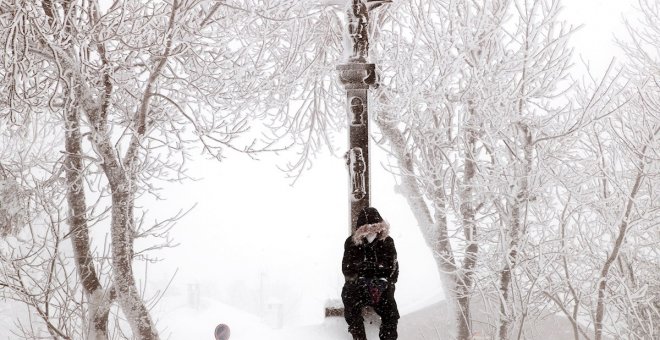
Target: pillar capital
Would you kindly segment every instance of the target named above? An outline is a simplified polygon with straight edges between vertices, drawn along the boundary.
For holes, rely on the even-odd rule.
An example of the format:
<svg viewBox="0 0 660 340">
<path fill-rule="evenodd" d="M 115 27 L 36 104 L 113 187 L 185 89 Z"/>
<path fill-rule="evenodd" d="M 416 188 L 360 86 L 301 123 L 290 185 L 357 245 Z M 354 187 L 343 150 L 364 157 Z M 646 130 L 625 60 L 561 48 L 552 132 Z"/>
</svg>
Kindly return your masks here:
<svg viewBox="0 0 660 340">
<path fill-rule="evenodd" d="M 339 65 L 335 68 L 339 71 L 339 78 L 346 90 L 353 89 L 368 89 L 376 84 L 376 75 L 375 64 L 371 63 L 351 63 Z"/>
</svg>

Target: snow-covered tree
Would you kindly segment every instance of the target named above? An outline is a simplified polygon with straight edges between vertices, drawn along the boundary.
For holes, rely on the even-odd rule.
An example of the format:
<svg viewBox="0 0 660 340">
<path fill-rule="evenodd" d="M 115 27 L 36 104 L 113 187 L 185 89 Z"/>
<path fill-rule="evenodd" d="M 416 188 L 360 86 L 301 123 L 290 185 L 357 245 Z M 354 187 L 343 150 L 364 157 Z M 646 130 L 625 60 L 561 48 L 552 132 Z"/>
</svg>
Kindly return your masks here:
<svg viewBox="0 0 660 340">
<path fill-rule="evenodd" d="M 17 320 L 17 335 L 32 338 L 47 336 L 66 339 L 86 337 L 78 325 L 83 311 L 75 293 L 80 290 L 80 281 L 71 278 L 76 277 L 75 268 L 68 265 L 68 230 L 64 213 L 59 207 L 64 197 L 65 190 L 60 177 L 62 173 L 61 162 L 62 156 L 52 144 L 58 140 L 46 116 L 37 116 L 30 126 L 14 126 L 1 121 L 0 138 L 0 170 L 1 213 L 4 217 L 0 242 L 0 297 L 5 301 L 17 301 L 30 307 L 37 322 Z"/>
<path fill-rule="evenodd" d="M 603 339 L 607 334 L 615 338 L 646 339 L 657 337 L 660 318 L 656 269 L 659 263 L 657 250 L 660 239 L 656 228 L 660 222 L 658 190 L 660 162 L 658 155 L 660 135 L 660 88 L 657 77 L 660 59 L 657 47 L 660 42 L 660 31 L 655 23 L 660 17 L 660 7 L 654 1 L 638 1 L 640 21 L 627 24 L 629 35 L 620 43 L 625 52 L 624 67 L 611 87 L 620 89 L 617 94 L 602 90 L 601 95 L 608 98 L 601 110 L 600 118 L 580 131 L 570 143 L 565 144 L 565 152 L 557 169 L 557 178 L 561 184 L 558 193 L 564 211 L 559 219 L 562 236 L 562 269 L 554 280 L 558 292 L 553 295 L 553 300 L 575 320 L 589 321 L 594 330 L 594 339 Z M 574 325 L 576 340 L 579 332 L 586 337 L 587 329 L 576 323 Z M 589 99 L 583 99 L 582 106 L 593 105 Z"/>
<path fill-rule="evenodd" d="M 246 2 L 238 4 L 213 1 L 179 0 L 164 2 L 147 0 L 102 2 L 94 0 L 35 1 L 5 1 L 0 4 L 0 34 L 6 46 L 0 73 L 3 79 L 0 89 L 5 99 L 0 114 L 4 126 L 31 128 L 37 117 L 45 116 L 64 157 L 52 161 L 53 177 L 64 176 L 67 217 L 77 273 L 85 298 L 84 305 L 89 314 L 80 322 L 88 327 L 83 337 L 89 339 L 108 339 L 108 310 L 116 301 L 127 319 L 134 337 L 141 339 L 158 339 L 159 335 L 144 299 L 139 292 L 133 272 L 133 260 L 145 251 L 159 246 L 151 244 L 144 249 L 135 249 L 135 239 L 155 237 L 162 234 L 168 223 L 147 224 L 136 203 L 144 194 L 158 196 L 157 182 L 185 180 L 185 164 L 194 145 L 200 145 L 203 152 L 220 159 L 227 148 L 250 153 L 271 148 L 248 135 L 243 141 L 236 139 L 248 131 L 247 119 L 259 99 L 260 85 L 274 62 L 281 62 L 280 55 L 270 50 L 269 39 L 287 28 L 270 26 L 294 22 L 285 15 L 297 16 L 295 3 Z M 90 229 L 98 211 L 108 210 L 110 222 L 102 221 L 111 233 L 109 264 L 93 251 Z M 11 205 L 1 217 L 16 220 Z M 21 138 L 15 132 L 7 138 Z M 112 270 L 100 272 L 101 266 Z"/>
<path fill-rule="evenodd" d="M 612 103 L 624 105 L 580 131 L 574 139 L 564 145 L 564 155 L 558 158 L 562 164 L 556 168 L 557 181 L 562 184 L 557 195 L 563 210 L 556 223 L 560 226 L 561 243 L 557 250 L 561 255 L 562 264 L 558 267 L 552 299 L 566 311 L 572 310 L 569 317 L 574 320 L 590 320 L 595 330 L 594 339 L 602 339 L 605 332 L 617 338 L 648 338 L 657 319 L 657 307 L 652 306 L 657 291 L 653 290 L 654 274 L 648 271 L 650 266 L 657 265 L 657 245 L 660 240 L 654 227 L 658 222 L 657 186 L 659 161 L 656 156 L 660 129 L 657 119 L 658 87 L 649 78 L 640 83 L 634 80 L 618 98 L 613 98 Z M 581 330 L 577 322 L 574 326 L 576 331 Z"/>
<path fill-rule="evenodd" d="M 658 300 L 651 297 L 657 290 L 657 198 L 658 92 L 657 31 L 658 5 L 641 1 L 647 21 L 641 28 L 631 25 L 633 43 L 625 46 L 630 61 L 626 71 L 573 93 L 567 75 L 571 54 L 566 44 L 572 30 L 558 19 L 560 0 L 494 0 L 490 1 L 400 0 L 371 16 L 371 59 L 378 64 L 380 79 L 370 105 L 380 144 L 390 152 L 396 177 L 432 253 L 451 305 L 458 339 L 473 338 L 472 311 L 476 291 L 493 314 L 488 332 L 500 338 L 521 337 L 527 322 L 562 310 L 572 324 L 576 339 L 589 333 L 585 320 L 591 320 L 597 340 L 606 331 L 637 338 L 657 336 Z M 157 182 L 185 180 L 185 164 L 194 145 L 219 160 L 228 148 L 249 153 L 291 145 L 300 155 L 286 168 L 297 177 L 323 145 L 333 149 L 333 132 L 346 126 L 345 98 L 334 71 L 344 49 L 342 1 L 262 1 L 150 0 L 102 2 L 93 0 L 17 1 L 0 2 L 0 35 L 7 44 L 2 67 L 0 123 L 9 128 L 1 136 L 31 148 L 35 137 L 24 134 L 39 123 L 57 153 L 28 160 L 19 149 L 3 149 L 10 157 L 0 160 L 0 231 L 4 236 L 35 228 L 34 216 L 41 216 L 40 243 L 45 264 L 56 263 L 68 279 L 71 268 L 57 257 L 62 241 L 71 241 L 77 278 L 72 281 L 53 281 L 52 290 L 63 286 L 81 308 L 67 316 L 85 326 L 84 334 L 68 331 L 75 322 L 43 310 L 52 289 L 42 290 L 39 300 L 25 301 L 38 313 L 49 332 L 63 338 L 108 339 L 112 305 L 119 306 L 129 321 L 134 338 L 159 339 L 146 303 L 138 292 L 132 266 L 143 250 L 135 249 L 135 240 L 161 234 L 164 224 L 147 225 L 137 203 L 145 195 L 159 196 Z M 92 246 L 91 225 L 110 230 L 109 254 L 97 254 Z M 33 291 L 5 283 L 0 289 L 10 289 L 14 297 L 33 295 Z M 17 207 L 27 204 L 40 211 L 25 217 Z M 20 271 L 14 266 L 3 272 L 7 283 Z M 2 256 L 3 265 L 23 256 L 19 250 L 12 256 Z M 247 128 L 258 119 L 264 125 L 254 133 Z M 66 200 L 66 214 L 57 211 L 57 200 Z M 84 300 L 72 293 L 83 291 Z"/>
<path fill-rule="evenodd" d="M 402 5 L 393 10 L 402 18 L 381 30 L 383 69 L 382 84 L 376 121 L 383 135 L 391 146 L 401 180 L 401 190 L 414 212 L 427 243 L 432 250 L 448 294 L 454 303 L 459 339 L 469 339 L 472 335 L 470 302 L 478 281 L 487 278 L 480 286 L 495 295 L 499 310 L 498 325 L 500 338 L 508 338 L 510 324 L 515 320 L 510 299 L 514 271 L 520 256 L 527 256 L 522 250 L 531 219 L 528 210 L 530 202 L 537 200 L 537 192 L 543 184 L 538 175 L 545 139 L 561 130 L 554 118 L 568 115 L 567 107 L 555 100 L 570 85 L 567 76 L 570 52 L 565 43 L 572 30 L 558 20 L 559 1 L 496 1 L 480 3 L 432 2 L 421 1 Z M 497 281 L 498 291 L 490 290 Z"/>
</svg>

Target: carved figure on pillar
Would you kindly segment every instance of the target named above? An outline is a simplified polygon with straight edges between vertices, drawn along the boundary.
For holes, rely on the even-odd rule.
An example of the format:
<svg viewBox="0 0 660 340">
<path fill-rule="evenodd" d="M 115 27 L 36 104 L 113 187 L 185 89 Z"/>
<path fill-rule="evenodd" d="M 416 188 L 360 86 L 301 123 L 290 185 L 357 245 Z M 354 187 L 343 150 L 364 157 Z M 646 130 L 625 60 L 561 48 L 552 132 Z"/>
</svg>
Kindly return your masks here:
<svg viewBox="0 0 660 340">
<path fill-rule="evenodd" d="M 352 120 L 351 124 L 354 125 L 362 125 L 363 123 L 363 114 L 365 110 L 363 100 L 359 97 L 353 97 L 350 101 L 350 111 L 352 114 Z"/>
<path fill-rule="evenodd" d="M 352 55 L 350 55 L 348 61 L 351 62 L 366 62 L 369 48 L 368 35 L 368 10 L 364 0 L 353 0 L 347 11 L 348 23 L 348 30 L 352 45 Z"/>
<path fill-rule="evenodd" d="M 359 147 L 353 147 L 349 152 L 347 159 L 347 164 L 349 167 L 350 177 L 351 175 L 352 195 L 354 200 L 359 200 L 363 199 L 366 195 L 365 180 L 365 176 L 366 164 L 364 158 L 362 149 Z"/>
</svg>

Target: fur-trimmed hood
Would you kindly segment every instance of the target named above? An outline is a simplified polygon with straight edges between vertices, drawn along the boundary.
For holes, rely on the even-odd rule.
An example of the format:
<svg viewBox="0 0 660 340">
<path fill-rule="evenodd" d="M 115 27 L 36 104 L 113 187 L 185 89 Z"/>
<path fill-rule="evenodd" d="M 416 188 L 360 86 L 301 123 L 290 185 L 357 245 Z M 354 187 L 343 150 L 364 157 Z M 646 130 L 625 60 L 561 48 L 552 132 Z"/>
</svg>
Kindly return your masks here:
<svg viewBox="0 0 660 340">
<path fill-rule="evenodd" d="M 389 236 L 389 232 L 390 228 L 389 224 L 385 221 L 380 222 L 371 224 L 366 224 L 361 226 L 353 233 L 352 238 L 353 243 L 357 245 L 363 244 L 366 238 L 366 236 L 372 233 L 376 233 L 379 240 L 383 240 Z"/>
</svg>

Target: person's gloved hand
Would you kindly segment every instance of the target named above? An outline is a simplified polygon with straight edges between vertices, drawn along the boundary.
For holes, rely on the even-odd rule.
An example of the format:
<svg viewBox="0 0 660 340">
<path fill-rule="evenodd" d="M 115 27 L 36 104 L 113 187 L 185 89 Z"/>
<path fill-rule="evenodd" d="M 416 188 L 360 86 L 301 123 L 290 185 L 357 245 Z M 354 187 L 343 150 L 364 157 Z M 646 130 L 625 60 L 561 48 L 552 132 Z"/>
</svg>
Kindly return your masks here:
<svg viewBox="0 0 660 340">
<path fill-rule="evenodd" d="M 376 283 L 380 289 L 384 291 L 385 290 L 389 287 L 389 283 L 387 279 L 385 278 L 378 278 L 376 282 Z"/>
<path fill-rule="evenodd" d="M 368 273 L 371 277 L 375 271 L 376 269 L 376 263 L 367 261 L 365 262 L 363 262 L 362 269 L 364 273 Z"/>
</svg>

